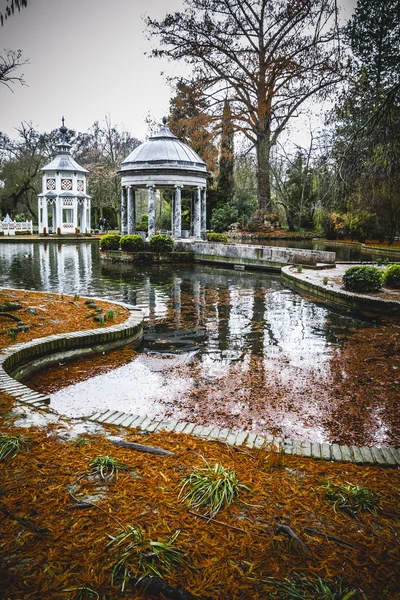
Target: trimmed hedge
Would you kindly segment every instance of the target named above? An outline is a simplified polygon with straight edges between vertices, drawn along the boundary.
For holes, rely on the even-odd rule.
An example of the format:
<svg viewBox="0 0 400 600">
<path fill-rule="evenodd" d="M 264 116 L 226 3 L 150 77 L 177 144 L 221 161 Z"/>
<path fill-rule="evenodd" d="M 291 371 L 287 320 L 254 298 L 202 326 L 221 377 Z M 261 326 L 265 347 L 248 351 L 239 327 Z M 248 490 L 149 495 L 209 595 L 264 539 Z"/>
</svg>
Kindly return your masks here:
<svg viewBox="0 0 400 600">
<path fill-rule="evenodd" d="M 173 251 L 174 245 L 173 238 L 165 234 L 156 234 L 150 238 L 149 245 L 149 249 L 153 252 L 169 252 Z"/>
<path fill-rule="evenodd" d="M 121 250 L 127 252 L 136 252 L 143 251 L 144 247 L 144 242 L 143 238 L 139 235 L 133 234 L 128 234 L 121 237 L 120 242 Z"/>
<path fill-rule="evenodd" d="M 225 243 L 228 242 L 228 238 L 226 234 L 222 233 L 210 232 L 211 233 L 207 233 L 207 240 L 211 242 L 221 242 Z"/>
<path fill-rule="evenodd" d="M 100 249 L 103 250 L 119 250 L 121 236 L 118 234 L 106 234 L 100 238 Z"/>
<path fill-rule="evenodd" d="M 396 289 L 400 289 L 400 264 L 393 264 L 387 268 L 384 274 L 384 284 L 388 287 Z"/>
<path fill-rule="evenodd" d="M 346 289 L 357 292 L 369 292 L 378 291 L 381 289 L 383 281 L 383 273 L 375 267 L 369 266 L 355 266 L 348 269 L 343 276 L 343 282 Z"/>
</svg>

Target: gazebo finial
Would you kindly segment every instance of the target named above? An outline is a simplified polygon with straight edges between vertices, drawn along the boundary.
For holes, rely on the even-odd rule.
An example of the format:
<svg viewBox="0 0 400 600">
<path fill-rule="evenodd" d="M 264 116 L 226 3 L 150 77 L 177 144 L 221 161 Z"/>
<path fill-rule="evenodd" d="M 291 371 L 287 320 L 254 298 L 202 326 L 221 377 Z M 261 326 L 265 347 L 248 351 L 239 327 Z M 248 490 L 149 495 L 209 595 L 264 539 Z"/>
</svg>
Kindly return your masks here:
<svg viewBox="0 0 400 600">
<path fill-rule="evenodd" d="M 66 142 L 66 140 L 65 136 L 68 130 L 65 126 L 65 120 L 63 115 L 62 117 L 62 125 L 59 130 L 62 135 L 62 139 L 61 142 L 64 143 Z"/>
<path fill-rule="evenodd" d="M 168 124 L 167 123 L 168 120 L 166 116 L 163 116 L 162 121 L 162 122 L 164 126 Z"/>
</svg>

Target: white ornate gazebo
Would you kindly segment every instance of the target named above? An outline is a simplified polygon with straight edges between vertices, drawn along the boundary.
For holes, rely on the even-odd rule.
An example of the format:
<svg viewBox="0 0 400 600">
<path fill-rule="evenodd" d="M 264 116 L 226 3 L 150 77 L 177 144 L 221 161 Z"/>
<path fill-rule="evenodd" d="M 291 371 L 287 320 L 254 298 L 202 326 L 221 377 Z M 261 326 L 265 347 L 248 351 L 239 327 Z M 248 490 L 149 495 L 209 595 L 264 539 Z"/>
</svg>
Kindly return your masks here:
<svg viewBox="0 0 400 600">
<path fill-rule="evenodd" d="M 148 239 L 155 234 L 155 190 L 160 189 L 174 189 L 172 212 L 172 233 L 175 238 L 182 238 L 181 217 L 181 190 L 186 189 L 193 190 L 194 194 L 191 215 L 191 230 L 194 237 L 199 238 L 205 238 L 206 226 L 206 186 L 208 175 L 205 162 L 188 146 L 179 140 L 170 130 L 165 116 L 158 134 L 152 136 L 144 143 L 135 148 L 131 154 L 122 162 L 120 171 L 122 188 L 121 197 L 121 231 L 122 235 L 136 232 L 136 213 L 135 190 L 139 188 L 148 188 Z"/>
<path fill-rule="evenodd" d="M 51 228 L 53 233 L 68 234 L 79 232 L 83 234 L 90 232 L 91 225 L 90 214 L 91 207 L 90 202 L 91 197 L 86 193 L 87 185 L 87 171 L 74 160 L 70 153 L 71 144 L 67 144 L 65 136 L 68 130 L 65 126 L 63 116 L 60 130 L 61 136 L 61 142 L 57 144 L 58 151 L 56 156 L 51 162 L 41 169 L 43 173 L 42 182 L 42 192 L 38 197 L 38 207 L 39 233 L 49 233 L 49 210 L 51 218 Z"/>
</svg>

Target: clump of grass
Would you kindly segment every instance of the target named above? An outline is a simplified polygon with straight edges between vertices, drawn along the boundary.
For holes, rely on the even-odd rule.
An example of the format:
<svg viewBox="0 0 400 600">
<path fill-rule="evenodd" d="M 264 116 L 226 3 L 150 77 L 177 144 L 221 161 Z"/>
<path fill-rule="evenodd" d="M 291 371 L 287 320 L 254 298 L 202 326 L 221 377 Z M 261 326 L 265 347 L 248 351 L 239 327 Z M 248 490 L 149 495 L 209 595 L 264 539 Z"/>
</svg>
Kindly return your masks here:
<svg viewBox="0 0 400 600">
<path fill-rule="evenodd" d="M 303 269 L 302 265 L 297 265 L 296 269 L 298 273 L 301 273 Z"/>
<path fill-rule="evenodd" d="M 17 330 L 13 328 L 8 331 L 8 335 L 11 339 L 12 341 L 16 341 L 18 334 Z"/>
<path fill-rule="evenodd" d="M 74 300 L 75 301 L 80 299 L 80 295 L 79 294 L 75 294 L 73 298 Z"/>
<path fill-rule="evenodd" d="M 238 495 L 240 489 L 249 489 L 246 485 L 240 484 L 234 471 L 217 463 L 213 466 L 209 465 L 207 461 L 203 459 L 206 465 L 205 467 L 194 470 L 183 478 L 181 489 L 178 496 L 183 502 L 187 501 L 192 508 L 206 508 L 209 515 L 213 518 L 224 506 L 229 506 Z"/>
<path fill-rule="evenodd" d="M 109 321 L 113 321 L 114 319 L 114 312 L 111 308 L 110 310 L 107 310 L 106 314 L 108 322 Z"/>
<path fill-rule="evenodd" d="M 324 580 L 319 577 L 312 579 L 300 574 L 288 579 L 280 580 L 271 578 L 262 582 L 273 588 L 272 594 L 267 597 L 289 600 L 349 600 L 359 598 L 360 600 L 366 598 L 363 592 L 346 583 L 340 578 L 333 581 Z"/>
<path fill-rule="evenodd" d="M 365 510 L 374 513 L 379 505 L 379 496 L 368 488 L 348 483 L 344 484 L 334 484 L 329 482 L 321 487 L 327 497 L 334 505 L 335 512 L 337 508 L 352 511 Z"/>
<path fill-rule="evenodd" d="M 323 285 L 327 285 L 328 283 L 328 277 L 325 276 L 323 279 Z"/>
<path fill-rule="evenodd" d="M 86 586 L 76 587 L 70 588 L 63 590 L 64 592 L 71 593 L 75 592 L 75 595 L 73 596 L 73 600 L 100 600 L 100 595 L 96 591 L 91 588 Z"/>
<path fill-rule="evenodd" d="M 29 450 L 27 442 L 29 440 L 23 436 L 13 436 L 5 434 L 0 434 L 0 461 L 4 460 L 7 458 L 13 458 L 17 455 L 20 450 Z"/>
<path fill-rule="evenodd" d="M 127 470 L 131 468 L 131 467 L 125 464 L 110 456 L 106 455 L 107 456 L 99 456 L 94 459 L 89 465 L 92 469 L 92 473 L 100 476 L 101 479 L 105 481 L 109 481 L 117 474 L 119 470 Z"/>
<path fill-rule="evenodd" d="M 123 593 L 131 575 L 139 581 L 147 577 L 157 577 L 162 578 L 185 563 L 185 552 L 174 545 L 180 533 L 178 529 L 172 537 L 165 541 L 154 541 L 147 537 L 141 527 L 135 527 L 128 525 L 126 529 L 121 531 L 107 544 L 106 548 L 114 553 L 116 560 L 112 570 L 111 585 L 118 585 Z"/>
</svg>

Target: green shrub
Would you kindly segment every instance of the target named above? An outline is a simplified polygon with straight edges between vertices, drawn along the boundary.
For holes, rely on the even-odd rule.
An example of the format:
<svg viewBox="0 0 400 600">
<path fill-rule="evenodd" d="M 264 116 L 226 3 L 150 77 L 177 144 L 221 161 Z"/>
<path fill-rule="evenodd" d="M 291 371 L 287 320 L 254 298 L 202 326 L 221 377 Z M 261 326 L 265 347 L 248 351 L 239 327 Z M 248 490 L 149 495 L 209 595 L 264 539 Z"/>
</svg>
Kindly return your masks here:
<svg viewBox="0 0 400 600">
<path fill-rule="evenodd" d="M 400 289 L 400 264 L 394 264 L 387 268 L 384 274 L 384 284 L 388 287 L 398 289 Z"/>
<path fill-rule="evenodd" d="M 169 235 L 163 234 L 157 234 L 152 236 L 149 242 L 149 249 L 154 252 L 171 252 L 174 247 L 174 243 L 173 239 Z"/>
<path fill-rule="evenodd" d="M 106 234 L 100 238 L 100 246 L 101 250 L 118 250 L 119 248 L 120 241 L 121 237 L 119 234 Z"/>
<path fill-rule="evenodd" d="M 148 214 L 142 214 L 140 221 L 136 226 L 136 230 L 138 231 L 142 231 L 147 232 L 148 230 Z"/>
<path fill-rule="evenodd" d="M 211 220 L 211 225 L 212 229 L 216 232 L 223 232 L 228 230 L 231 224 L 237 221 L 238 217 L 238 212 L 236 208 L 231 205 L 227 204 L 219 208 L 214 209 L 212 213 Z"/>
<path fill-rule="evenodd" d="M 383 276 L 381 271 L 375 267 L 369 266 L 356 266 L 348 269 L 343 276 L 343 282 L 346 289 L 358 292 L 371 292 L 380 290 L 382 286 Z"/>
<path fill-rule="evenodd" d="M 226 234 L 222 233 L 209 232 L 211 233 L 207 233 L 207 240 L 211 242 L 224 242 L 222 243 L 228 242 L 228 238 Z"/>
<path fill-rule="evenodd" d="M 144 241 L 140 235 L 128 234 L 121 237 L 120 242 L 121 249 L 126 252 L 138 252 L 144 250 Z"/>
</svg>

